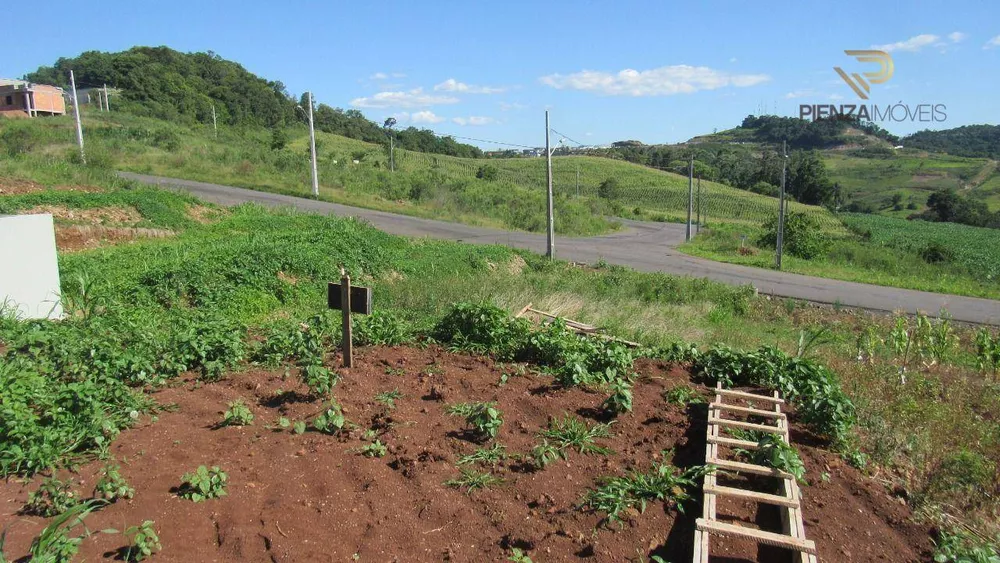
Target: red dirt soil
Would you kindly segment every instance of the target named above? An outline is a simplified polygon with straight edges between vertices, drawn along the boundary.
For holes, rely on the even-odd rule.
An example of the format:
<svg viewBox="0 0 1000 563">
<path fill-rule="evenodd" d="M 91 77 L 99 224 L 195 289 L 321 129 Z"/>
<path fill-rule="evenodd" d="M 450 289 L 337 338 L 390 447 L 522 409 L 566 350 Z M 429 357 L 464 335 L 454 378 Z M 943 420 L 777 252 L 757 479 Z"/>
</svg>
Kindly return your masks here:
<svg viewBox="0 0 1000 563">
<path fill-rule="evenodd" d="M 687 370 L 650 361 L 636 362 L 643 379 L 634 386 L 634 412 L 619 417 L 602 444 L 615 452 L 608 457 L 572 453 L 537 472 L 510 458 L 491 470 L 505 483 L 469 494 L 442 484 L 458 475 L 455 460 L 476 450 L 459 418 L 444 414 L 445 405 L 470 401 L 498 401 L 505 420 L 497 438 L 511 454 L 529 452 L 550 417 L 569 412 L 594 424 L 603 395 L 578 389 L 560 390 L 544 374 L 511 375 L 506 386 L 497 386 L 502 367 L 485 358 L 447 353 L 438 348 L 373 348 L 361 349 L 333 393 L 357 428 L 339 436 L 271 429 L 280 417 L 310 421 L 323 405 L 307 397 L 294 372 L 252 369 L 211 385 L 188 379 L 151 396 L 171 408 L 123 433 L 110 449 L 137 495 L 92 513 L 85 523 L 92 530 L 125 527 L 153 519 L 164 548 L 152 561 L 392 561 L 505 561 L 512 546 L 526 550 L 535 561 L 638 561 L 654 554 L 675 562 L 691 559 L 694 518 L 700 515 L 700 491 L 686 507 L 687 517 L 662 503 L 651 503 L 644 514 L 629 514 L 622 528 L 601 526 L 602 515 L 580 509 L 580 498 L 599 478 L 637 469 L 645 472 L 667 450 L 667 461 L 684 468 L 704 461 L 706 413 L 704 406 L 682 408 L 665 404 L 660 392 L 690 380 Z M 792 418 L 793 437 L 809 471 L 803 488 L 806 535 L 817 543 L 820 561 L 928 561 L 931 546 L 926 529 L 909 523 L 909 509 L 833 455 L 813 446 Z M 25 483 L 13 479 L 0 485 L 0 527 L 8 530 L 7 557 L 24 555 L 46 520 L 17 514 L 40 478 Z M 174 494 L 182 475 L 202 465 L 220 465 L 229 475 L 228 496 L 196 504 Z M 713 561 L 790 561 L 789 554 L 733 539 L 712 539 Z M 121 535 L 97 534 L 83 540 L 78 561 L 115 557 L 125 541 Z M 719 499 L 719 514 L 768 527 L 777 517 L 754 504 Z M 228 402 L 243 398 L 255 413 L 253 426 L 215 428 Z M 103 463 L 95 460 L 59 476 L 73 479 L 80 496 L 89 496 Z M 370 459 L 357 453 L 367 428 L 375 428 L 390 454 Z M 373 399 L 377 393 L 397 389 L 403 394 L 391 411 Z"/>
<path fill-rule="evenodd" d="M 47 187 L 43 185 L 32 181 L 0 177 L 0 196 L 11 195 L 19 195 L 46 191 L 46 190 L 69 191 L 92 192 L 97 192 L 104 191 L 100 188 L 95 186 L 69 185 L 63 186 Z"/>
</svg>

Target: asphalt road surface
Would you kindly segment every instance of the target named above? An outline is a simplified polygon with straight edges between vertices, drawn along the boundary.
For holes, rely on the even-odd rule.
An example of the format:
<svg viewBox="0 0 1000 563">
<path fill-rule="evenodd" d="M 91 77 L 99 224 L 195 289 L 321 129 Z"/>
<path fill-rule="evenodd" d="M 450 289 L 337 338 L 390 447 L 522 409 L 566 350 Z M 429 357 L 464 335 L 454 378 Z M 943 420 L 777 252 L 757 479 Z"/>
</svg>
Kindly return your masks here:
<svg viewBox="0 0 1000 563">
<path fill-rule="evenodd" d="M 820 278 L 716 262 L 683 254 L 674 248 L 684 240 L 684 225 L 621 220 L 626 228 L 617 233 L 586 238 L 556 237 L 555 246 L 556 256 L 561 259 L 591 264 L 600 260 L 649 272 L 661 272 L 709 279 L 733 285 L 752 285 L 765 294 L 881 311 L 924 312 L 933 316 L 945 309 L 956 321 L 1000 325 L 1000 301 L 910 290 Z M 500 244 L 545 253 L 546 235 L 477 227 L 365 209 L 297 197 L 193 181 L 121 172 L 121 177 L 188 192 L 204 200 L 226 206 L 249 202 L 275 207 L 293 207 L 303 211 L 361 218 L 387 233 L 406 236 L 438 238 L 477 244 Z"/>
</svg>

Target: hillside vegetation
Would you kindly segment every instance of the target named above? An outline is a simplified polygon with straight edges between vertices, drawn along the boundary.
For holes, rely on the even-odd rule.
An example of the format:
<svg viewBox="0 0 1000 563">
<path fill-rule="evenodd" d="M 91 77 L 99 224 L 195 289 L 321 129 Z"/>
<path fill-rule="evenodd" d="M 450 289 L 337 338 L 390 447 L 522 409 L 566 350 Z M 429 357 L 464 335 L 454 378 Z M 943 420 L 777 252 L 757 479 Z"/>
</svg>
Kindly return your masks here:
<svg viewBox="0 0 1000 563">
<path fill-rule="evenodd" d="M 402 150 L 395 151 L 396 171 L 389 171 L 386 147 L 337 135 L 317 133 L 321 197 L 331 201 L 427 217 L 537 232 L 545 229 L 545 160 L 540 158 L 470 159 Z M 273 130 L 249 126 L 220 128 L 218 139 L 209 126 L 186 126 L 126 114 L 86 112 L 84 122 L 88 161 L 91 165 L 302 195 L 309 195 L 310 175 L 306 128 L 297 125 L 285 128 L 276 140 Z M 606 158 L 576 156 L 553 158 L 556 232 L 573 235 L 595 234 L 615 229 L 614 217 L 678 222 L 686 217 L 688 180 L 679 175 Z M 777 213 L 777 199 L 702 180 L 701 212 L 711 222 L 762 224 Z M 74 154 L 72 119 L 62 118 L 1 123 L 0 141 L 8 152 L 44 153 L 62 156 Z M 813 216 L 829 231 L 844 233 L 841 223 L 823 208 L 793 204 L 791 208 Z"/>
</svg>

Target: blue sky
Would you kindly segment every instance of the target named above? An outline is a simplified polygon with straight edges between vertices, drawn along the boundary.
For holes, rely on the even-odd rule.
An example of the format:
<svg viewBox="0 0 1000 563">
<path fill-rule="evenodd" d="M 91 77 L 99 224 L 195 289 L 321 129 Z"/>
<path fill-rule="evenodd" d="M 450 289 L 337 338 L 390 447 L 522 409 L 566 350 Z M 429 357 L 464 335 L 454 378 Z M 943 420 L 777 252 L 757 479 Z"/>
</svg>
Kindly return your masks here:
<svg viewBox="0 0 1000 563">
<path fill-rule="evenodd" d="M 799 104 L 858 103 L 857 96 L 834 74 L 835 65 L 854 73 L 871 69 L 845 55 L 843 50 L 882 47 L 891 52 L 896 70 L 890 82 L 872 85 L 871 104 L 946 104 L 947 122 L 926 124 L 882 124 L 895 134 L 975 123 L 997 123 L 1000 115 L 1000 3 L 994 1 L 906 2 L 840 0 L 807 6 L 801 2 L 534 1 L 476 2 L 312 2 L 103 0 L 99 3 L 57 2 L 52 7 L 59 15 L 39 24 L 41 41 L 10 41 L 0 59 L 0 77 L 18 77 L 62 56 L 75 56 L 85 50 L 120 51 L 135 45 L 165 45 L 183 51 L 213 51 L 266 78 L 282 81 L 293 95 L 312 89 L 318 101 L 339 107 L 360 109 L 373 120 L 395 115 L 401 124 L 430 128 L 440 133 L 534 146 L 544 142 L 544 109 L 550 109 L 553 128 L 581 144 L 600 144 L 623 139 L 670 143 L 737 125 L 744 116 L 762 111 L 797 116 Z"/>
</svg>

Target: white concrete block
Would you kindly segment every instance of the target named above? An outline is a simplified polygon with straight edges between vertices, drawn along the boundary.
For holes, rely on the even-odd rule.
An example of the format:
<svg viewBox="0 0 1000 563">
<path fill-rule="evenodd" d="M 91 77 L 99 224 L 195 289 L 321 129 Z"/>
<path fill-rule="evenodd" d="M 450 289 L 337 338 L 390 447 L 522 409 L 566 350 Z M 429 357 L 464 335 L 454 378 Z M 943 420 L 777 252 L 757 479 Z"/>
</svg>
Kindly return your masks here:
<svg viewBox="0 0 1000 563">
<path fill-rule="evenodd" d="M 60 285 L 53 218 L 48 214 L 31 215 L 0 216 L 0 304 L 7 308 L 13 307 L 18 317 L 26 319 L 61 318 L 63 314 L 60 297 Z"/>
</svg>

